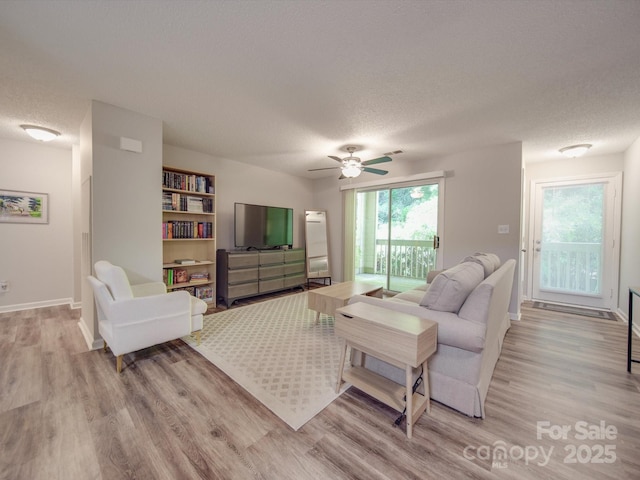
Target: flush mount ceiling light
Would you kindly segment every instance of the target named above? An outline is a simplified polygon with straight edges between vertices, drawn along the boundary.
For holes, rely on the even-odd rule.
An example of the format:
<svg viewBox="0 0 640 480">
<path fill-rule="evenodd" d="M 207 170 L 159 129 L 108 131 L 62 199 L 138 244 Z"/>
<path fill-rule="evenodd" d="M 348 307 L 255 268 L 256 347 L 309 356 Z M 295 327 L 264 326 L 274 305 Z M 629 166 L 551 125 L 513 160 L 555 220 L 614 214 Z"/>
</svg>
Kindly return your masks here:
<svg viewBox="0 0 640 480">
<path fill-rule="evenodd" d="M 565 156 L 571 158 L 575 158 L 581 156 L 585 153 L 591 148 L 592 144 L 578 144 L 580 145 L 575 145 L 562 148 L 558 151 Z"/>
<path fill-rule="evenodd" d="M 61 135 L 60 132 L 48 128 L 32 125 L 20 125 L 22 129 L 24 129 L 28 135 L 35 139 L 40 141 L 47 142 L 52 140 Z"/>
</svg>

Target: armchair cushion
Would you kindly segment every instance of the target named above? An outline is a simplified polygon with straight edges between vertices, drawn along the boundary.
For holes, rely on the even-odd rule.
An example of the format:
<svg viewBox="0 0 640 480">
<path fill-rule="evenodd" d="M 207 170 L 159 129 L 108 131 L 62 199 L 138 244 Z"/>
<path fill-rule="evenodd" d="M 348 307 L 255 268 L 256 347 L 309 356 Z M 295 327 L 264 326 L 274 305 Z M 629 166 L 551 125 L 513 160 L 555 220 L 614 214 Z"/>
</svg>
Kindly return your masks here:
<svg viewBox="0 0 640 480">
<path fill-rule="evenodd" d="M 115 301 L 120 300 L 129 299 L 134 297 L 131 287 L 125 272 L 121 267 L 113 265 L 109 262 L 105 261 L 98 261 L 95 265 L 96 277 L 105 284 L 106 284 Z"/>
<path fill-rule="evenodd" d="M 157 295 L 167 293 L 166 285 L 162 282 L 148 282 L 150 283 L 135 284 L 131 286 L 132 291 L 134 297 L 140 297 L 144 296 Z"/>
<path fill-rule="evenodd" d="M 457 313 L 464 302 L 473 289 L 484 279 L 484 270 L 480 264 L 471 262 L 464 262 L 444 271 L 437 275 L 425 293 L 419 304 L 432 310 Z"/>
</svg>

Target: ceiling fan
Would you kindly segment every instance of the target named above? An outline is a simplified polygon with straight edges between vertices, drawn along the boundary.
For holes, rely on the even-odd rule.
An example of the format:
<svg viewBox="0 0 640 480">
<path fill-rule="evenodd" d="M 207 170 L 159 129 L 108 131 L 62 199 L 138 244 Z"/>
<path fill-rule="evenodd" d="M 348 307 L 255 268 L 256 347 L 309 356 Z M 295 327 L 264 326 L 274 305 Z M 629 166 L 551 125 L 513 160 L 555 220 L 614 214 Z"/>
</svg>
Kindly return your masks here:
<svg viewBox="0 0 640 480">
<path fill-rule="evenodd" d="M 359 148 L 355 146 L 347 146 L 345 151 L 349 152 L 349 156 L 344 158 L 340 158 L 336 156 L 328 156 L 332 159 L 343 164 L 341 166 L 324 168 L 311 169 L 308 171 L 316 171 L 334 169 L 340 168 L 342 172 L 339 179 L 348 178 L 353 178 L 358 176 L 363 172 L 373 173 L 380 175 L 384 175 L 388 173 L 388 171 L 374 168 L 369 168 L 369 165 L 393 161 L 391 160 L 390 155 L 402 153 L 402 150 L 398 150 L 386 153 L 382 156 L 371 160 L 363 161 L 359 158 L 352 155 Z"/>
</svg>

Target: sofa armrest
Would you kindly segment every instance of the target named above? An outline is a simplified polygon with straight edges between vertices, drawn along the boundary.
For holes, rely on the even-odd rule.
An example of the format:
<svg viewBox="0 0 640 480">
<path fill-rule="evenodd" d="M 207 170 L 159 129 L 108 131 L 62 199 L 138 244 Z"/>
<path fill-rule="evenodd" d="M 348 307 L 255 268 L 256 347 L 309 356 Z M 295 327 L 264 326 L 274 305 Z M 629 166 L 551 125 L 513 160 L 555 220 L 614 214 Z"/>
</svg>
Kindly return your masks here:
<svg viewBox="0 0 640 480">
<path fill-rule="evenodd" d="M 443 271 L 444 270 L 432 270 L 427 273 L 426 282 L 427 284 L 431 284 L 433 280 L 437 275 Z"/>
<path fill-rule="evenodd" d="M 484 349 L 486 330 L 486 325 L 463 319 L 453 313 L 430 310 L 417 304 L 405 302 L 396 302 L 386 299 L 381 299 L 364 295 L 357 295 L 350 299 L 349 304 L 360 302 L 366 303 L 390 310 L 409 314 L 434 321 L 438 323 L 438 343 L 474 352 L 480 352 Z"/>
</svg>

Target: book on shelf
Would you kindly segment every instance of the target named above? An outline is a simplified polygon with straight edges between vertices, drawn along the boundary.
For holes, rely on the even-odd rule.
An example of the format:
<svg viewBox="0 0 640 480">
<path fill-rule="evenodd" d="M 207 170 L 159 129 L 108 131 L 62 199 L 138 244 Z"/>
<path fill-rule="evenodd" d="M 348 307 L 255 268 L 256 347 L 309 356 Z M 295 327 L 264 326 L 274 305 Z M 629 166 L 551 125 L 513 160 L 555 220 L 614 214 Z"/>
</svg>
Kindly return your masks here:
<svg viewBox="0 0 640 480">
<path fill-rule="evenodd" d="M 190 295 L 195 296 L 196 296 L 196 294 L 195 287 L 191 286 L 190 287 L 186 287 L 178 288 L 174 289 L 174 291 L 179 291 L 183 290 L 188 292 Z"/>
<path fill-rule="evenodd" d="M 187 206 L 186 210 L 189 212 L 198 213 L 204 213 L 203 206 L 203 199 L 199 197 L 188 196 L 187 199 Z"/>
<path fill-rule="evenodd" d="M 195 213 L 213 213 L 214 209 L 215 203 L 213 198 L 204 198 L 191 196 L 187 196 L 176 193 L 164 192 L 162 196 L 162 207 L 163 211 L 173 211 Z"/>
<path fill-rule="evenodd" d="M 174 260 L 174 263 L 184 265 L 192 265 L 197 263 L 198 262 L 194 259 L 178 259 Z"/>
<path fill-rule="evenodd" d="M 167 221 L 162 224 L 163 228 L 162 237 L 164 239 L 213 239 L 213 222 L 178 221 Z"/>
<path fill-rule="evenodd" d="M 197 281 L 195 282 L 208 281 L 209 279 L 209 273 L 207 272 L 195 272 L 190 275 L 190 281 Z"/>
<path fill-rule="evenodd" d="M 172 286 L 174 283 L 174 270 L 172 269 L 164 269 L 163 272 L 163 279 L 164 283 L 168 286 Z"/>
<path fill-rule="evenodd" d="M 174 269 L 174 283 L 184 283 L 188 282 L 189 278 L 187 271 L 183 269 Z"/>
<path fill-rule="evenodd" d="M 205 286 L 201 287 L 195 287 L 195 292 L 194 296 L 195 296 L 200 299 L 208 302 L 213 301 L 213 287 L 209 286 Z"/>
<path fill-rule="evenodd" d="M 201 193 L 206 193 L 211 194 L 215 193 L 215 188 L 212 181 L 209 177 L 193 174 L 187 174 L 175 172 L 167 170 L 163 170 L 163 187 L 173 189 Z"/>
</svg>

